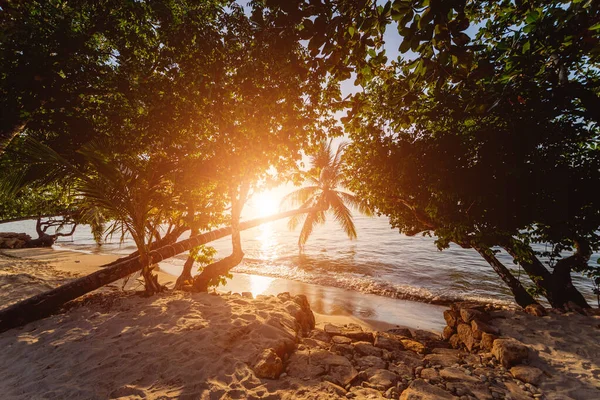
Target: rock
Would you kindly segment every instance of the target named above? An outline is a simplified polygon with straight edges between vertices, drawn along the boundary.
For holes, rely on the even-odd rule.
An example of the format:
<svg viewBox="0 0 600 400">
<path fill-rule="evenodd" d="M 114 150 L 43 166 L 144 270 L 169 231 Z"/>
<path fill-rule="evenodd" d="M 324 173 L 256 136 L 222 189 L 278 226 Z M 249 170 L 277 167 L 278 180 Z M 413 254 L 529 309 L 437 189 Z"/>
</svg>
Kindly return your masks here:
<svg viewBox="0 0 600 400">
<path fill-rule="evenodd" d="M 374 332 L 374 346 L 380 348 L 385 349 L 390 351 L 399 350 L 403 350 L 404 348 L 401 341 L 403 337 L 388 333 L 382 332 Z"/>
<path fill-rule="evenodd" d="M 395 387 L 391 387 L 384 393 L 384 397 L 387 399 L 397 399 L 398 397 L 398 393 L 396 388 Z"/>
<path fill-rule="evenodd" d="M 333 336 L 331 339 L 332 342 L 336 344 L 350 344 L 352 343 L 352 339 L 349 338 L 344 336 Z"/>
<path fill-rule="evenodd" d="M 466 374 L 462 369 L 454 367 L 445 368 L 440 371 L 440 377 L 448 381 L 459 382 L 463 382 L 478 383 L 479 379 L 471 375 Z"/>
<path fill-rule="evenodd" d="M 390 364 L 388 367 L 389 370 L 393 372 L 397 375 L 404 378 L 408 378 L 412 379 L 414 376 L 414 368 L 402 363 L 397 363 L 399 364 Z"/>
<path fill-rule="evenodd" d="M 347 358 L 324 350 L 317 350 L 310 353 L 303 351 L 298 351 L 291 355 L 287 370 L 288 375 L 295 378 L 304 379 L 313 379 L 320 376 L 324 379 L 344 387 L 352 381 L 356 377 L 358 373 Z"/>
<path fill-rule="evenodd" d="M 443 314 L 445 320 L 448 326 L 452 328 L 456 328 L 458 324 L 459 320 L 459 315 L 456 311 L 452 310 L 445 310 Z"/>
<path fill-rule="evenodd" d="M 330 351 L 350 358 L 353 356 L 354 349 L 352 345 L 346 344 L 335 344 L 331 346 Z"/>
<path fill-rule="evenodd" d="M 479 310 L 467 308 L 462 308 L 460 311 L 460 315 L 463 322 L 465 323 L 469 323 L 474 320 L 485 321 L 489 321 L 490 317 L 488 314 L 483 312 Z"/>
<path fill-rule="evenodd" d="M 528 314 L 540 317 L 548 314 L 546 310 L 542 305 L 538 304 L 531 304 L 527 306 L 526 306 L 524 310 Z"/>
<path fill-rule="evenodd" d="M 359 387 L 355 386 L 356 387 L 352 387 L 346 396 L 347 398 L 366 399 L 386 399 L 378 390 L 370 388 Z M 353 396 L 348 397 L 349 393 Z"/>
<path fill-rule="evenodd" d="M 496 335 L 484 332 L 483 331 L 480 344 L 482 348 L 488 350 L 486 351 L 491 351 L 493 346 L 493 342 L 497 339 Z"/>
<path fill-rule="evenodd" d="M 461 340 L 458 334 L 453 334 L 448 341 L 451 346 L 455 349 L 457 349 L 460 347 L 461 341 Z"/>
<path fill-rule="evenodd" d="M 315 318 L 309 303 L 305 295 L 297 295 L 292 298 L 293 302 L 300 306 L 301 312 L 294 315 L 298 321 L 304 333 L 308 333 L 315 328 Z"/>
<path fill-rule="evenodd" d="M 242 292 L 241 295 L 244 299 L 245 298 L 253 299 L 253 294 L 250 292 Z"/>
<path fill-rule="evenodd" d="M 330 335 L 335 336 L 340 335 L 342 331 L 342 328 L 338 326 L 328 323 L 326 323 L 323 328 L 324 332 L 325 332 Z"/>
<path fill-rule="evenodd" d="M 276 297 L 284 302 L 291 300 L 291 296 L 289 292 L 284 292 L 277 294 L 277 296 Z"/>
<path fill-rule="evenodd" d="M 522 361 L 528 358 L 528 348 L 522 343 L 512 338 L 500 338 L 493 341 L 492 354 L 505 368 L 509 368 L 510 366 L 522 363 Z"/>
<path fill-rule="evenodd" d="M 347 393 L 346 389 L 340 386 L 328 381 L 324 381 L 319 383 L 318 393 L 323 394 L 321 395 L 330 394 L 334 394 L 341 397 L 346 395 Z"/>
<path fill-rule="evenodd" d="M 308 347 L 309 348 L 321 348 L 326 349 L 328 348 L 328 344 L 322 341 L 316 339 L 308 338 L 301 338 L 300 343 Z"/>
<path fill-rule="evenodd" d="M 454 328 L 450 327 L 451 326 L 446 326 L 443 331 L 442 336 L 443 339 L 446 340 L 450 339 L 450 338 L 455 332 Z"/>
<path fill-rule="evenodd" d="M 412 335 L 409 328 L 392 328 L 387 331 L 387 333 L 390 333 L 395 335 L 404 337 L 408 338 L 412 337 Z"/>
<path fill-rule="evenodd" d="M 410 384 L 408 388 L 403 391 L 400 397 L 400 400 L 447 400 L 456 399 L 458 398 L 444 390 L 438 387 L 432 385 L 428 383 L 421 379 L 416 379 Z"/>
<path fill-rule="evenodd" d="M 273 349 L 265 349 L 261 354 L 255 364 L 253 369 L 257 377 L 262 378 L 274 379 L 278 379 L 283 370 L 283 363 L 281 359 Z"/>
<path fill-rule="evenodd" d="M 539 369 L 534 367 L 522 365 L 518 365 L 511 368 L 510 371 L 513 377 L 531 385 L 538 385 L 543 376 L 543 372 Z"/>
<path fill-rule="evenodd" d="M 458 335 L 461 341 L 466 347 L 468 351 L 472 351 L 475 344 L 475 339 L 470 325 L 462 323 L 460 323 L 457 328 Z"/>
<path fill-rule="evenodd" d="M 310 332 L 309 336 L 310 338 L 321 341 L 327 343 L 331 342 L 331 337 L 327 333 L 320 329 L 314 329 Z"/>
<path fill-rule="evenodd" d="M 440 376 L 439 372 L 435 369 L 431 368 L 426 368 L 420 371 L 420 378 L 428 380 L 431 383 L 436 383 L 440 381 Z"/>
<path fill-rule="evenodd" d="M 458 354 L 430 354 L 425 356 L 423 360 L 431 365 L 440 365 L 443 367 L 449 367 L 459 362 L 460 358 Z"/>
<path fill-rule="evenodd" d="M 487 333 L 494 334 L 499 334 L 499 329 L 495 327 L 480 321 L 476 320 L 472 320 L 471 322 L 471 326 L 474 338 L 480 340 L 482 337 L 483 332 Z"/>
<path fill-rule="evenodd" d="M 504 382 L 504 384 L 510 393 L 505 397 L 514 400 L 532 400 L 529 396 L 528 392 L 518 386 L 516 383 L 512 382 Z"/>
<path fill-rule="evenodd" d="M 465 356 L 467 353 L 457 349 L 441 348 L 435 348 L 430 352 L 433 354 L 446 354 L 461 357 Z"/>
<path fill-rule="evenodd" d="M 355 341 L 365 341 L 371 343 L 374 341 L 372 332 L 366 332 L 362 330 L 359 326 L 355 325 L 347 328 L 343 328 L 339 335 L 347 337 Z"/>
<path fill-rule="evenodd" d="M 424 345 L 427 349 L 439 347 L 450 347 L 447 342 L 443 340 L 442 336 L 438 333 L 422 330 L 411 330 L 411 333 L 414 340 Z"/>
<path fill-rule="evenodd" d="M 432 332 L 418 329 L 410 329 L 411 335 L 414 340 L 426 342 L 427 341 L 436 341 L 440 340 L 440 335 L 437 333 Z"/>
<path fill-rule="evenodd" d="M 424 354 L 426 351 L 426 347 L 422 344 L 416 341 L 408 339 L 402 339 L 401 342 L 405 349 L 408 350 L 421 354 Z"/>
<path fill-rule="evenodd" d="M 356 366 L 361 370 L 365 370 L 369 368 L 376 368 L 381 369 L 386 368 L 386 362 L 380 358 L 375 356 L 366 356 L 360 357 L 355 359 Z"/>
<path fill-rule="evenodd" d="M 382 353 L 382 350 L 378 348 L 373 346 L 371 343 L 367 342 L 354 342 L 353 345 L 355 351 L 358 355 L 363 356 L 368 356 L 366 355 L 372 356 L 381 357 Z"/>
<path fill-rule="evenodd" d="M 405 365 L 405 366 L 409 367 L 411 371 L 411 376 L 415 368 L 424 366 L 424 362 L 420 356 L 412 352 L 408 351 L 397 351 L 393 353 L 393 359 L 399 364 Z M 401 375 L 403 374 L 398 374 Z"/>
<path fill-rule="evenodd" d="M 368 378 L 368 382 L 375 388 L 379 390 L 384 391 L 393 386 L 398 382 L 398 376 L 394 373 L 386 369 L 378 369 L 373 368 L 366 370 Z"/>
<path fill-rule="evenodd" d="M 451 304 L 451 310 L 452 310 L 459 314 L 461 309 L 470 309 L 479 311 L 484 312 L 486 308 L 486 305 L 470 301 L 464 301 L 462 302 L 458 302 Z"/>
</svg>

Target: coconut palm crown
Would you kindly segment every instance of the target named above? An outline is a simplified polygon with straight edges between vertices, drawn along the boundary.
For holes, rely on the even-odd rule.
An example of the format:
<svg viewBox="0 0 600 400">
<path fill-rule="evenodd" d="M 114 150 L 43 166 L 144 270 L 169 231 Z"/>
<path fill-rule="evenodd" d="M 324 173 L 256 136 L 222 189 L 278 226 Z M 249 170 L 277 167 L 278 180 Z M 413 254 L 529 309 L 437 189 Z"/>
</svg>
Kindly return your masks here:
<svg viewBox="0 0 600 400">
<path fill-rule="evenodd" d="M 285 196 L 281 202 L 281 206 L 298 206 L 302 209 L 307 208 L 319 207 L 321 210 L 293 216 L 288 222 L 288 226 L 292 231 L 303 221 L 302 227 L 298 241 L 299 246 L 304 246 L 317 224 L 323 224 L 326 220 L 326 212 L 331 212 L 336 220 L 351 240 L 357 237 L 356 230 L 350 208 L 356 209 L 364 215 L 373 216 L 372 211 L 368 206 L 354 195 L 343 190 L 345 179 L 342 169 L 344 162 L 343 152 L 348 143 L 344 142 L 340 144 L 334 154 L 332 147 L 332 141 L 323 140 L 320 144 L 316 153 L 309 158 L 312 166 L 305 174 L 307 185 Z"/>
</svg>

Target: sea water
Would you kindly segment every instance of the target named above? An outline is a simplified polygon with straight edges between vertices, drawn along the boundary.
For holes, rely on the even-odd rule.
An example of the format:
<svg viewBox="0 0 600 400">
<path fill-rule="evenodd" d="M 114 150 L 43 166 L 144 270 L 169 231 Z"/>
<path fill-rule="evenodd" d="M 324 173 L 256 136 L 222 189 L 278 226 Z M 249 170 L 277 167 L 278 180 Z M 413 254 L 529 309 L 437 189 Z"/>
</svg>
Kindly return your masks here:
<svg viewBox="0 0 600 400">
<path fill-rule="evenodd" d="M 277 221 L 242 232 L 242 244 L 245 255 L 244 261 L 232 271 L 257 276 L 281 278 L 329 287 L 348 289 L 353 291 L 394 298 L 441 304 L 457 300 L 474 300 L 497 303 L 514 304 L 510 292 L 489 265 L 473 249 L 464 249 L 454 245 L 440 252 L 435 245 L 435 238 L 420 236 L 408 237 L 391 228 L 387 218 L 356 216 L 355 221 L 358 239 L 349 240 L 333 220 L 317 227 L 303 248 L 298 247 L 299 226 L 294 232 L 288 229 L 286 220 Z M 79 226 L 73 238 L 61 238 L 56 244 L 65 249 L 89 252 L 126 255 L 136 250 L 133 242 L 126 238 L 122 243 L 118 237 L 109 238 L 102 246 L 96 246 L 88 226 Z M 597 303 L 590 278 L 573 273 L 573 282 L 592 305 Z M 0 231 L 26 232 L 35 237 L 35 224 L 33 220 L 0 225 Z M 503 251 L 496 256 L 526 285 L 532 285 L 525 273 Z M 188 255 L 182 254 L 159 264 L 164 271 L 177 276 Z M 218 250 L 217 258 L 225 257 L 231 253 L 231 243 L 229 236 L 209 244 Z M 600 255 L 595 253 L 590 262 L 594 264 Z M 537 250 L 546 249 L 542 244 Z"/>
</svg>

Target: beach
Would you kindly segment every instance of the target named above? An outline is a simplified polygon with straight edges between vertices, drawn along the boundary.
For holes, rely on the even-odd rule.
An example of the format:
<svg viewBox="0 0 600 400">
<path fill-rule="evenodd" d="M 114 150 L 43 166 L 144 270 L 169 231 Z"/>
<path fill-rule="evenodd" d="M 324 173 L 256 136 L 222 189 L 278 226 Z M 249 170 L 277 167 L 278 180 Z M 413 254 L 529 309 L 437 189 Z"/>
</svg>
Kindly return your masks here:
<svg viewBox="0 0 600 400">
<path fill-rule="evenodd" d="M 229 284 L 214 293 L 168 292 L 149 297 L 137 294 L 135 280 L 130 280 L 123 291 L 123 282 L 115 282 L 72 302 L 59 313 L 0 334 L 0 346 L 4 349 L 0 358 L 1 392 L 9 399 L 49 398 L 190 399 L 258 399 L 399 398 L 404 400 L 416 398 L 505 399 L 538 398 L 555 400 L 595 399 L 600 392 L 600 345 L 596 339 L 600 329 L 600 317 L 572 314 L 537 317 L 515 310 L 492 308 L 491 314 L 496 328 L 529 348 L 530 355 L 524 367 L 540 371 L 542 377 L 532 385 L 512 369 L 503 367 L 490 353 L 470 354 L 463 349 L 454 349 L 439 336 L 446 323 L 443 307 L 396 300 L 396 311 L 380 310 L 378 314 L 395 316 L 393 322 L 345 313 L 349 307 L 332 305 L 345 293 L 280 281 L 254 281 L 251 275 L 236 274 Z M 0 258 L 1 308 L 52 288 L 95 270 L 116 257 L 48 249 L 7 250 Z M 354 309 L 383 306 L 363 294 L 354 294 Z M 168 285 L 176 278 L 159 271 L 160 282 Z M 313 308 L 323 311 L 338 310 L 331 313 L 314 312 Z"/>
</svg>

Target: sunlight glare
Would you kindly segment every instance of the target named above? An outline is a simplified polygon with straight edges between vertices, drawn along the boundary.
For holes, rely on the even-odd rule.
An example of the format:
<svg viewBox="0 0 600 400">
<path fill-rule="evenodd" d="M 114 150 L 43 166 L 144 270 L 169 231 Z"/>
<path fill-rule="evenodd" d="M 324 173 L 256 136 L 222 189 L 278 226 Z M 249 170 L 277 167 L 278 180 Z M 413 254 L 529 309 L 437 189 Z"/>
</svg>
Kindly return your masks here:
<svg viewBox="0 0 600 400">
<path fill-rule="evenodd" d="M 267 277 L 263 276 L 253 275 L 249 275 L 250 279 L 250 291 L 253 295 L 255 297 L 265 292 L 269 287 L 274 280 L 274 278 Z"/>
<path fill-rule="evenodd" d="M 252 199 L 253 203 L 253 207 L 257 212 L 259 217 L 263 217 L 277 213 L 279 210 L 279 202 L 277 198 L 273 194 L 269 192 L 262 192 L 255 195 Z"/>
</svg>

